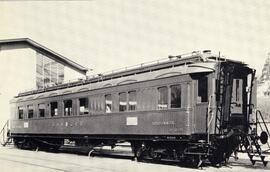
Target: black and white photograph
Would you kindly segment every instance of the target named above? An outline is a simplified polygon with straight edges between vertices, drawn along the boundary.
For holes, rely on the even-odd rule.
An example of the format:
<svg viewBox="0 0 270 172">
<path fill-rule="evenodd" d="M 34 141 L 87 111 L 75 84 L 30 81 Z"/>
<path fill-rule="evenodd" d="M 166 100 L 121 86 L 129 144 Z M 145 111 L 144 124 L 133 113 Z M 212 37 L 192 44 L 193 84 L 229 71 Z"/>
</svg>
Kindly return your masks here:
<svg viewBox="0 0 270 172">
<path fill-rule="evenodd" d="M 146 171 L 151 172 L 208 171 L 213 172 L 270 171 L 270 9 L 270 1 L 264 0 L 86 0 L 0 0 L 0 172 L 139 172 Z"/>
</svg>

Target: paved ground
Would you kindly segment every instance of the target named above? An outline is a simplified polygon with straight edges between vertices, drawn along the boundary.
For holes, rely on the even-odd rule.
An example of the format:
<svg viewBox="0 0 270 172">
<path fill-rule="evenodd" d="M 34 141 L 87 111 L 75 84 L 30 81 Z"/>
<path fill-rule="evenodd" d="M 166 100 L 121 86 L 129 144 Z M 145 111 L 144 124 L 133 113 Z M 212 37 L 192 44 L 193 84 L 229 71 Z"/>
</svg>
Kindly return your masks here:
<svg viewBox="0 0 270 172">
<path fill-rule="evenodd" d="M 238 161 L 234 161 L 232 157 L 228 165 L 220 168 L 210 167 L 203 167 L 203 169 L 196 169 L 181 167 L 174 165 L 155 164 L 149 163 L 136 162 L 129 159 L 125 159 L 102 157 L 94 157 L 90 158 L 84 155 L 80 155 L 65 153 L 53 153 L 40 151 L 38 152 L 33 151 L 21 150 L 12 147 L 14 146 L 2 147 L 0 145 L 0 172 L 28 172 L 32 171 L 39 172 L 56 172 L 60 171 L 69 172 L 84 172 L 88 171 L 95 172 L 138 172 L 153 171 L 157 172 L 166 171 L 172 172 L 187 171 L 216 171 L 220 172 L 229 171 L 238 171 L 236 172 L 245 171 L 270 171 L 270 164 L 266 167 L 259 163 L 254 166 L 252 166 L 246 155 L 242 154 L 239 155 L 240 159 Z"/>
</svg>

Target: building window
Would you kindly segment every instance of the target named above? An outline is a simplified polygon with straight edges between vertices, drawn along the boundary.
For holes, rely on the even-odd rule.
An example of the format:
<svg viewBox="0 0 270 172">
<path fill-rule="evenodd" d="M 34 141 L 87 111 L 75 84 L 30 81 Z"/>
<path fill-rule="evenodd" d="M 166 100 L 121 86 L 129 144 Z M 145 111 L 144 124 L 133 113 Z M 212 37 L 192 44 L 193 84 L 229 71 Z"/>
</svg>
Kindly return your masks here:
<svg viewBox="0 0 270 172">
<path fill-rule="evenodd" d="M 39 114 L 38 113 L 39 117 L 45 117 L 45 104 L 39 104 L 38 107 L 38 112 Z"/>
<path fill-rule="evenodd" d="M 105 95 L 105 109 L 106 113 L 111 113 L 112 111 L 112 98 L 111 94 L 107 94 L 109 95 Z"/>
<path fill-rule="evenodd" d="M 72 100 L 64 100 L 64 116 L 71 116 L 72 114 Z"/>
<path fill-rule="evenodd" d="M 181 106 L 181 85 L 175 85 L 171 86 L 171 108 L 180 108 Z"/>
<path fill-rule="evenodd" d="M 127 93 L 123 92 L 124 93 L 120 93 L 119 96 L 119 111 L 126 111 L 127 109 Z"/>
<path fill-rule="evenodd" d="M 40 53 L 37 53 L 36 60 L 36 84 L 38 89 L 54 85 L 63 83 L 64 79 L 64 65 L 57 62 Z"/>
<path fill-rule="evenodd" d="M 201 77 L 198 81 L 198 95 L 197 102 L 199 103 L 203 102 L 207 102 L 208 98 L 208 78 L 206 77 Z"/>
<path fill-rule="evenodd" d="M 80 110 L 79 108 L 80 113 L 78 114 L 82 115 L 86 115 L 89 114 L 89 103 L 88 98 L 80 98 L 79 100 Z"/>
<path fill-rule="evenodd" d="M 51 116 L 53 117 L 58 115 L 58 103 L 56 102 L 52 102 L 50 103 L 51 109 Z"/>
<path fill-rule="evenodd" d="M 18 117 L 19 119 L 23 119 L 23 107 L 18 107 Z"/>
<path fill-rule="evenodd" d="M 158 88 L 158 109 L 167 109 L 168 107 L 168 88 L 166 86 Z"/>
<path fill-rule="evenodd" d="M 131 91 L 127 94 L 129 95 L 129 100 L 128 105 L 129 109 L 127 110 L 132 111 L 136 110 L 137 101 L 136 98 L 136 91 Z"/>
<path fill-rule="evenodd" d="M 34 114 L 33 109 L 33 105 L 29 105 L 27 106 L 28 114 L 28 118 L 33 118 Z"/>
</svg>

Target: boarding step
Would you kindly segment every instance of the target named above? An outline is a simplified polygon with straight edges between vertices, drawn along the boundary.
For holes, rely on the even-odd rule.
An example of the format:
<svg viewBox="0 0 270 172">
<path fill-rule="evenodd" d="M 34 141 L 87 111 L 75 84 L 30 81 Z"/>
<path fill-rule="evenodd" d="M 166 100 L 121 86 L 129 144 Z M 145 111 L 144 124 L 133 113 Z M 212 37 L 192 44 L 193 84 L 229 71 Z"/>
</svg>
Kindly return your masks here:
<svg viewBox="0 0 270 172">
<path fill-rule="evenodd" d="M 257 162 L 262 162 L 264 166 L 266 166 L 268 162 L 268 161 L 265 160 L 266 157 L 262 152 L 261 146 L 258 141 L 259 138 L 254 135 L 250 135 L 246 134 L 248 135 L 243 135 L 241 140 L 244 147 L 253 166 Z"/>
</svg>

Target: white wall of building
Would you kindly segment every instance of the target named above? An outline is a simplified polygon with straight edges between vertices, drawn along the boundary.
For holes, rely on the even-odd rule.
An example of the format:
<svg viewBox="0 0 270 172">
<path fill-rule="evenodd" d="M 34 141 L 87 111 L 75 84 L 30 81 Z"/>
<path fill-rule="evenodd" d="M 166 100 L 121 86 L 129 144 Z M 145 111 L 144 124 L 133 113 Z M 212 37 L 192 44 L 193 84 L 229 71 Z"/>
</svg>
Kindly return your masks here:
<svg viewBox="0 0 270 172">
<path fill-rule="evenodd" d="M 34 50 L 28 49 L 21 49 L 17 50 L 12 50 L 0 51 L 0 108 L 0 126 L 2 126 L 5 121 L 9 118 L 10 110 L 9 101 L 20 92 L 27 89 L 35 88 L 35 84 L 36 80 L 35 76 L 36 64 L 36 54 Z"/>
<path fill-rule="evenodd" d="M 9 120 L 10 110 L 9 101 L 20 92 L 22 92 L 36 88 L 36 52 L 31 49 L 18 49 L 16 50 L 10 50 L 0 51 L 0 109 L 0 127 L 3 126 L 5 121 Z M 70 80 L 74 80 L 80 78 L 86 78 L 81 74 L 65 66 L 64 71 L 64 81 L 67 82 Z"/>
</svg>

